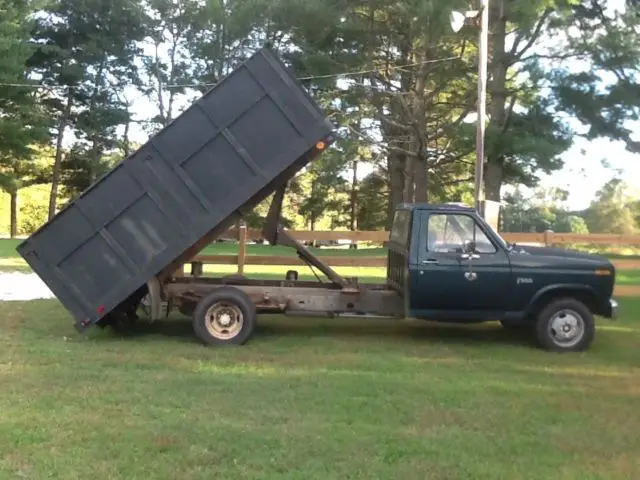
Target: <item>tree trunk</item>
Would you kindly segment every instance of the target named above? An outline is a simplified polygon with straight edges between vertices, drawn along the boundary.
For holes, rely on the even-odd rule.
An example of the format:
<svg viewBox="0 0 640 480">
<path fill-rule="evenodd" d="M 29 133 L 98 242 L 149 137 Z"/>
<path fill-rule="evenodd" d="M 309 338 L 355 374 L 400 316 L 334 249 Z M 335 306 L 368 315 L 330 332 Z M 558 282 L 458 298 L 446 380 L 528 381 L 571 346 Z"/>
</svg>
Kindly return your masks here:
<svg viewBox="0 0 640 480">
<path fill-rule="evenodd" d="M 496 158 L 486 164 L 484 177 L 485 197 L 487 200 L 500 201 L 501 197 L 501 189 L 503 177 L 503 168 L 501 158 Z"/>
<path fill-rule="evenodd" d="M 160 65 L 159 50 L 160 45 L 157 39 L 154 43 L 155 47 L 155 72 L 157 84 L 156 92 L 158 103 L 159 116 L 161 123 L 163 127 L 169 123 L 166 115 L 164 103 L 164 94 L 162 82 L 162 78 Z"/>
<path fill-rule="evenodd" d="M 309 221 L 309 230 L 313 232 L 314 230 L 315 232 L 315 224 L 316 220 L 314 216 L 312 216 Z M 312 246 L 314 246 L 315 248 L 316 242 L 314 238 L 312 241 Z"/>
<path fill-rule="evenodd" d="M 129 157 L 130 151 L 130 146 L 129 133 L 131 120 L 129 116 L 129 112 L 127 108 L 127 114 L 128 116 L 125 125 L 123 140 L 123 154 L 125 159 Z"/>
<path fill-rule="evenodd" d="M 414 159 L 414 178 L 415 184 L 414 201 L 419 203 L 423 202 L 427 202 L 428 198 L 427 185 L 427 166 L 422 157 L 418 157 Z"/>
<path fill-rule="evenodd" d="M 353 162 L 353 169 L 350 199 L 350 231 L 356 231 L 358 227 L 357 220 L 357 206 L 358 208 L 357 199 L 357 177 L 358 161 L 356 156 Z M 354 242 L 350 244 L 350 249 L 357 249 L 357 244 Z"/>
<path fill-rule="evenodd" d="M 412 203 L 414 200 L 414 168 L 415 158 L 406 154 L 404 157 L 404 166 L 403 170 L 404 176 L 403 203 Z"/>
<path fill-rule="evenodd" d="M 51 220 L 55 216 L 58 191 L 60 181 L 64 134 L 71 113 L 72 103 L 72 91 L 69 87 L 67 94 L 67 100 L 64 111 L 62 113 L 58 125 L 58 134 L 56 144 L 56 151 L 52 174 L 52 181 L 48 211 L 48 219 Z"/>
<path fill-rule="evenodd" d="M 351 188 L 350 197 L 350 231 L 357 231 L 357 176 L 358 160 L 354 158 L 353 164 L 353 168 Z"/>
<path fill-rule="evenodd" d="M 17 235 L 17 206 L 18 194 L 17 190 L 10 192 L 10 236 L 13 240 Z"/>
<path fill-rule="evenodd" d="M 393 220 L 396 206 L 401 203 L 409 201 L 408 199 L 413 197 L 413 173 L 408 167 L 409 159 L 402 152 L 392 151 L 387 156 L 388 173 L 389 177 L 389 199 L 387 215 L 387 226 L 390 230 Z M 380 114 L 385 116 L 402 125 L 405 113 L 398 100 L 387 101 L 379 101 L 376 105 Z M 383 137 L 385 142 L 390 145 L 395 143 L 395 140 L 403 138 L 408 133 L 401 128 L 389 125 L 383 125 Z M 411 41 L 405 41 L 400 44 L 400 57 L 404 63 L 411 63 Z M 411 84 L 411 74 L 401 70 L 401 77 L 400 81 L 403 91 L 409 91 Z M 373 29 L 374 22 L 372 13 L 371 24 Z"/>
<path fill-rule="evenodd" d="M 88 167 L 89 171 L 89 185 L 93 184 L 96 179 L 96 169 L 102 155 L 102 149 L 99 142 L 98 135 L 99 126 L 94 124 L 93 128 L 91 154 L 90 159 L 91 163 Z M 95 83 L 89 107 L 90 111 L 94 111 L 96 107 L 97 97 L 103 82 L 103 75 L 106 61 L 102 61 L 99 67 L 95 79 Z"/>
<path fill-rule="evenodd" d="M 397 153 L 390 153 L 387 157 L 390 187 L 389 192 L 389 198 L 387 220 L 387 226 L 390 228 L 392 224 L 396 206 L 403 202 L 404 186 L 404 162 L 402 156 Z"/>
<path fill-rule="evenodd" d="M 422 64 L 418 70 L 415 86 L 415 95 L 412 102 L 413 123 L 415 126 L 413 149 L 415 156 L 413 159 L 413 172 L 414 194 L 413 202 L 426 202 L 428 194 L 427 189 L 427 164 L 425 156 L 428 143 L 427 132 L 426 103 L 425 99 L 426 91 L 427 79 L 429 75 L 429 68 L 427 62 L 430 56 L 430 43 L 431 39 L 428 37 L 423 39 L 425 44 L 423 49 L 420 54 L 419 58 Z"/>
<path fill-rule="evenodd" d="M 506 30 L 505 0 L 496 0 L 490 14 L 492 15 L 491 56 L 489 77 L 491 81 L 488 86 L 490 98 L 487 111 L 495 132 L 503 129 L 506 119 L 506 79 L 508 59 L 505 54 Z M 500 151 L 488 152 L 486 159 L 484 184 L 485 190 L 485 198 L 489 200 L 500 201 L 500 193 L 503 177 L 503 163 L 504 157 Z"/>
</svg>

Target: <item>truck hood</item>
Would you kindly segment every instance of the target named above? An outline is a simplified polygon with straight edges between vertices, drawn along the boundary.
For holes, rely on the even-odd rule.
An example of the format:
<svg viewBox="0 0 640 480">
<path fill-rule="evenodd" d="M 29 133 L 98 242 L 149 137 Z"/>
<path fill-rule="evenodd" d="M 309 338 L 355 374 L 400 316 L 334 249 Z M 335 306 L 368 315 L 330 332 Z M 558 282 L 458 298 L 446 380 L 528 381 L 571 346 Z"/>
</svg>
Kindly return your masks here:
<svg viewBox="0 0 640 480">
<path fill-rule="evenodd" d="M 514 245 L 511 251 L 511 257 L 512 263 L 520 264 L 523 266 L 545 266 L 559 268 L 575 268 L 612 267 L 611 263 L 606 257 L 560 248 Z"/>
</svg>

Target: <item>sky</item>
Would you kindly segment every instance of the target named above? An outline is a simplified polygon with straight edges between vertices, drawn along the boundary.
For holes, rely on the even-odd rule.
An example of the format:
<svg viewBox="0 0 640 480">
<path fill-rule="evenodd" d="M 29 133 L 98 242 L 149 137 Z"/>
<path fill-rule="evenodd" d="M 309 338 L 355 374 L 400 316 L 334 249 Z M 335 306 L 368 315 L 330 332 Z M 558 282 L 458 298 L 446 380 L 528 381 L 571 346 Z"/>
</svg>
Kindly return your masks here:
<svg viewBox="0 0 640 480">
<path fill-rule="evenodd" d="M 541 181 L 540 186 L 547 188 L 552 187 L 558 187 L 569 191 L 567 207 L 572 210 L 581 210 L 588 207 L 595 193 L 607 182 L 616 176 L 623 179 L 630 187 L 630 193 L 637 195 L 640 199 L 640 155 L 626 151 L 624 142 L 615 142 L 604 138 L 588 141 L 583 138 L 575 137 L 573 146 L 561 156 L 564 163 L 564 167 L 550 175 L 540 175 Z M 573 72 L 587 70 L 591 67 L 583 62 L 569 59 L 564 61 L 563 67 Z M 609 13 L 625 10 L 625 0 L 609 0 L 606 9 Z M 634 140 L 640 140 L 640 122 L 626 124 L 628 128 L 634 132 Z M 546 43 L 542 42 L 536 50 L 543 53 L 550 48 L 554 48 L 562 43 Z M 569 119 L 568 123 L 572 129 L 579 131 L 585 129 L 577 122 Z M 602 77 L 604 85 L 608 78 Z M 561 37 L 558 42 L 563 42 Z M 608 169 L 604 164 L 608 164 Z"/>
<path fill-rule="evenodd" d="M 613 142 L 606 139 L 599 139 L 591 141 L 576 137 L 573 146 L 561 156 L 564 162 L 564 167 L 550 175 L 541 175 L 540 187 L 558 187 L 569 191 L 569 196 L 566 206 L 572 210 L 581 210 L 588 207 L 596 191 L 614 176 L 624 179 L 640 198 L 640 155 L 627 152 L 622 142 Z M 157 110 L 153 104 L 138 92 L 132 91 L 129 98 L 134 99 L 132 108 L 136 119 L 147 119 L 157 114 Z M 131 136 L 132 140 L 143 143 L 149 136 L 136 124 L 132 129 Z M 176 105 L 176 115 L 189 105 L 191 99 L 181 98 Z M 567 62 L 565 66 L 572 71 L 584 69 L 585 64 Z M 623 8 L 624 0 L 610 0 L 608 8 L 617 9 Z M 640 121 L 629 126 L 635 133 L 636 140 L 640 140 Z M 542 44 L 538 50 L 543 51 L 554 45 Z M 361 168 L 359 177 L 370 173 Z M 503 194 L 513 189 L 512 187 L 503 188 Z M 608 168 L 604 166 L 603 161 L 608 164 Z"/>
<path fill-rule="evenodd" d="M 561 156 L 566 161 L 563 169 L 548 176 L 543 176 L 541 186 L 562 188 L 570 192 L 567 207 L 573 210 L 581 210 L 588 207 L 596 191 L 616 175 L 630 185 L 630 193 L 640 198 L 640 156 L 626 151 L 623 143 L 600 139 L 589 142 L 579 138 L 570 149 Z M 602 159 L 608 162 L 611 168 L 605 168 L 602 163 Z M 640 128 L 636 128 L 637 135 L 640 139 Z"/>
</svg>

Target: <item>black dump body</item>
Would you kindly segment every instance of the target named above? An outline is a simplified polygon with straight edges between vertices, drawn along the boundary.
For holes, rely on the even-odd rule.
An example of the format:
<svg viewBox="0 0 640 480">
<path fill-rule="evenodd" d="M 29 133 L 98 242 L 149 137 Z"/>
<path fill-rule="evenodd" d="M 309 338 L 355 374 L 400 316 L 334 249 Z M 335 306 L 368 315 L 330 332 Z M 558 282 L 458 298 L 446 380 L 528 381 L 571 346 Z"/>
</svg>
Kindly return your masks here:
<svg viewBox="0 0 640 480">
<path fill-rule="evenodd" d="M 320 141 L 331 142 L 333 128 L 317 105 L 269 48 L 263 48 L 232 72 L 138 150 L 116 166 L 16 248 L 20 254 L 75 318 L 78 328 L 83 328 L 120 309 L 154 277 L 169 274 L 213 239 L 294 175 L 322 148 Z"/>
</svg>

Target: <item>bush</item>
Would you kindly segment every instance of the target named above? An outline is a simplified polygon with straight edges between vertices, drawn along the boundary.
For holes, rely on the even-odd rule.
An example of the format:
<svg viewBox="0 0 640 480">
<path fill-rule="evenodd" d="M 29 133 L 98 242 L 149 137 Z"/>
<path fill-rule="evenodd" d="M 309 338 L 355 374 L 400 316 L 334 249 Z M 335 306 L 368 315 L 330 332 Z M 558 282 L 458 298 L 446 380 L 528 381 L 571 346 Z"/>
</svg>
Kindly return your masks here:
<svg viewBox="0 0 640 480">
<path fill-rule="evenodd" d="M 47 220 L 48 208 L 46 205 L 41 202 L 35 202 L 32 198 L 24 196 L 26 197 L 19 208 L 18 217 L 18 235 L 29 235 L 36 231 Z"/>
</svg>

